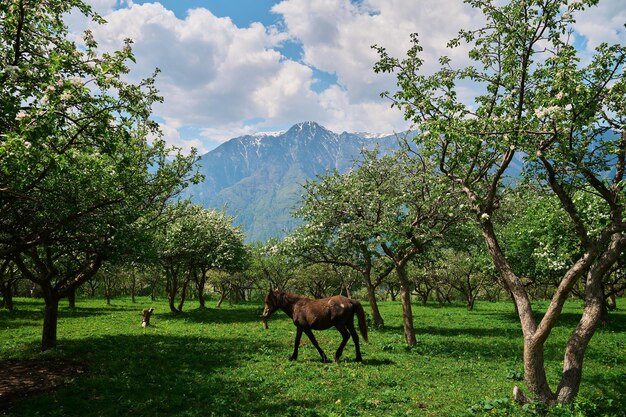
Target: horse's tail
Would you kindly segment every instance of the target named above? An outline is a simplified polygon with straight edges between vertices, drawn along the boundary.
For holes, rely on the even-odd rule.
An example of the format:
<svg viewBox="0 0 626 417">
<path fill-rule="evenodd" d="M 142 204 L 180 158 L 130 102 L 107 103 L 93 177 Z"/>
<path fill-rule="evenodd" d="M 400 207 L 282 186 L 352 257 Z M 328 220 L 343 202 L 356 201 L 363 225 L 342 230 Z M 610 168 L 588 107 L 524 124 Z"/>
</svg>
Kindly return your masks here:
<svg viewBox="0 0 626 417">
<path fill-rule="evenodd" d="M 358 319 L 359 329 L 362 336 L 365 341 L 368 342 L 368 334 L 365 313 L 363 307 L 358 301 L 354 301 L 356 308 L 357 317 Z"/>
</svg>

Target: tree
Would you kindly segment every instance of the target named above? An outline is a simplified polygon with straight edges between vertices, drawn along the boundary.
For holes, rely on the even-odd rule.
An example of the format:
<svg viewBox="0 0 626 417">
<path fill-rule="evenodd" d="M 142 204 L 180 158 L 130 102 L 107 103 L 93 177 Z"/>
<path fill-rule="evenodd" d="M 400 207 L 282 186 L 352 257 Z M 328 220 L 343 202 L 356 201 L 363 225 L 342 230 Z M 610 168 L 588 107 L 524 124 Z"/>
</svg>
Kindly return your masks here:
<svg viewBox="0 0 626 417">
<path fill-rule="evenodd" d="M 417 344 L 413 322 L 411 299 L 412 288 L 407 269 L 409 264 L 416 256 L 423 255 L 428 247 L 445 236 L 449 229 L 458 222 L 461 217 L 455 209 L 458 205 L 453 193 L 447 190 L 434 174 L 434 167 L 407 145 L 393 154 L 379 157 L 374 153 L 366 152 L 364 161 L 355 174 L 359 179 L 362 193 L 368 190 L 373 194 L 372 200 L 376 202 L 379 209 L 377 225 L 370 224 L 366 226 L 373 231 L 382 251 L 393 264 L 400 286 L 400 297 L 403 309 L 403 321 L 405 340 L 411 346 Z"/>
<path fill-rule="evenodd" d="M 297 293 L 307 294 L 317 299 L 328 297 L 339 293 L 343 285 L 342 277 L 332 265 L 322 263 L 320 264 L 305 265 L 294 270 L 294 280 L 293 284 Z"/>
<path fill-rule="evenodd" d="M 407 265 L 434 240 L 442 238 L 447 229 L 458 220 L 457 213 L 449 209 L 450 204 L 455 205 L 452 194 L 446 190 L 432 173 L 433 167 L 405 142 L 401 149 L 391 154 L 381 156 L 377 150 L 363 151 L 362 158 L 349 173 L 342 176 L 336 173 L 322 178 L 318 184 L 307 183 L 308 192 L 299 213 L 307 222 L 300 230 L 296 252 L 314 262 L 323 262 L 350 267 L 363 273 L 375 321 L 377 312 L 375 295 L 373 290 L 391 270 L 396 270 L 402 303 L 405 338 L 409 345 L 414 345 L 416 341 L 412 317 L 411 296 L 412 288 L 407 272 Z M 389 260 L 374 284 L 371 279 L 372 260 L 382 258 Z"/>
<path fill-rule="evenodd" d="M 285 289 L 290 288 L 293 277 L 292 272 L 295 267 L 294 259 L 290 254 L 286 247 L 285 241 L 280 241 L 276 239 L 270 239 L 265 244 L 255 243 L 248 248 L 249 258 L 249 262 L 245 274 L 251 282 L 255 282 L 265 295 L 267 292 L 268 288 L 274 288 Z"/>
<path fill-rule="evenodd" d="M 248 258 L 246 248 L 244 244 L 244 235 L 240 228 L 232 225 L 234 218 L 228 216 L 222 212 L 214 210 L 200 210 L 196 215 L 194 220 L 197 228 L 197 245 L 193 248 L 194 252 L 190 259 L 190 267 L 193 281 L 197 291 L 200 308 L 205 308 L 204 292 L 207 279 L 206 275 L 209 270 L 225 271 L 231 275 L 236 272 L 240 272 L 245 269 Z"/>
<path fill-rule="evenodd" d="M 572 24 L 577 11 L 598 2 L 591 0 L 514 0 L 503 5 L 490 0 L 468 0 L 470 4 L 484 13 L 485 24 L 474 30 L 464 30 L 447 45 L 453 48 L 465 43 L 469 45 L 469 57 L 476 65 L 456 69 L 449 57 L 440 58 L 440 69 L 431 74 L 424 74 L 418 35 L 411 36 L 413 45 L 405 59 L 391 58 L 383 47 L 376 47 L 380 55 L 375 71 L 396 71 L 399 90 L 389 97 L 421 131 L 416 139 L 448 180 L 464 192 L 494 264 L 515 300 L 523 334 L 525 379 L 531 394 L 544 404 L 571 403 L 579 390 L 585 351 L 599 323 L 603 304 L 602 279 L 615 263 L 626 245 L 624 214 L 624 171 L 626 167 L 626 135 L 622 130 L 626 120 L 625 46 L 601 44 L 588 64 L 583 65 L 572 42 Z M 502 248 L 493 218 L 507 189 L 505 180 L 517 163 L 524 164 L 528 176 L 557 197 L 575 232 L 581 252 L 562 275 L 546 312 L 540 320 L 536 319 L 528 293 Z M 585 305 L 581 318 L 566 345 L 562 373 L 556 389 L 552 390 L 547 380 L 544 363 L 544 346 L 575 283 L 581 276 L 585 276 Z M 575 201 L 577 192 L 597 194 L 609 216 L 608 223 L 599 229 L 591 228 Z M 472 103 L 462 102 L 458 94 L 459 82 L 474 85 L 476 94 Z M 516 386 L 515 395 L 520 402 L 526 398 Z"/>
<path fill-rule="evenodd" d="M 376 295 L 376 291 L 383 281 L 393 270 L 393 265 L 386 261 L 377 248 L 375 230 L 370 227 L 380 221 L 381 208 L 370 190 L 363 189 L 355 175 L 348 174 L 342 175 L 335 171 L 305 184 L 305 191 L 300 206 L 294 213 L 305 222 L 284 240 L 289 253 L 304 259 L 309 263 L 324 263 L 351 268 L 359 273 L 366 288 L 374 325 L 378 327 L 384 327 L 384 321 L 379 311 Z"/>
<path fill-rule="evenodd" d="M 9 260 L 5 260 L 0 263 L 0 296 L 2 297 L 0 301 L 0 307 L 4 307 L 9 311 L 13 311 L 13 298 L 15 291 L 16 284 L 20 277 L 16 268 Z"/>
<path fill-rule="evenodd" d="M 99 22 L 104 22 L 81 1 L 18 0 L 0 3 L 0 196 L 0 259 L 11 259 L 25 277 L 41 286 L 45 302 L 42 350 L 55 347 L 59 300 L 75 293 L 76 288 L 94 276 L 104 261 L 131 244 L 134 236 L 155 225 L 167 201 L 177 194 L 189 180 L 196 180 L 192 173 L 195 155 L 185 157 L 166 147 L 156 123 L 150 119 L 152 104 L 160 100 L 151 77 L 135 85 L 121 80 L 128 69 L 125 62 L 134 60 L 129 40 L 121 51 L 99 54 L 91 33 L 85 32 L 81 48 L 69 39 L 63 16 L 74 9 Z"/>
<path fill-rule="evenodd" d="M 231 272 L 243 270 L 245 266 L 246 256 L 243 234 L 240 229 L 232 226 L 232 218 L 219 211 L 205 209 L 199 206 L 184 201 L 168 206 L 168 222 L 156 235 L 154 239 L 157 257 L 165 273 L 166 281 L 166 289 L 170 310 L 175 313 L 182 311 L 188 286 L 191 281 L 195 283 L 201 307 L 204 307 L 204 287 L 207 279 L 206 275 L 209 270 L 216 269 Z M 174 303 L 179 292 L 181 297 L 178 307 Z"/>
</svg>

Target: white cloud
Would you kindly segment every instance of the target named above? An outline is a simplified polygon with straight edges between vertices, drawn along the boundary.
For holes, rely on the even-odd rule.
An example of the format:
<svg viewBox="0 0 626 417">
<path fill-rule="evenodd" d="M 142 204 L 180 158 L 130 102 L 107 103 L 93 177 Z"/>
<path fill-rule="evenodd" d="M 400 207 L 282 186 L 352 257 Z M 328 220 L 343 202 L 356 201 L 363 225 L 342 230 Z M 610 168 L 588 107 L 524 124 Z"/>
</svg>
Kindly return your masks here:
<svg viewBox="0 0 626 417">
<path fill-rule="evenodd" d="M 458 51 L 447 50 L 445 46 L 448 40 L 456 35 L 459 28 L 471 26 L 478 21 L 469 7 L 459 0 L 425 0 L 421 1 L 391 0 L 365 0 L 357 5 L 348 0 L 329 0 L 312 2 L 307 0 L 285 0 L 273 7 L 273 11 L 282 15 L 285 21 L 289 35 L 303 43 L 305 63 L 327 72 L 336 74 L 339 82 L 346 90 L 351 102 L 378 101 L 379 92 L 393 88 L 395 81 L 393 77 L 374 73 L 372 68 L 378 57 L 371 46 L 377 44 L 386 48 L 394 56 L 403 56 L 409 47 L 409 35 L 414 32 L 420 33 L 420 41 L 425 48 L 424 54 L 428 64 L 436 63 L 440 55 L 453 53 L 458 55 Z"/>
<path fill-rule="evenodd" d="M 409 125 L 403 118 L 403 113 L 397 109 L 392 109 L 389 102 L 385 100 L 365 100 L 358 102 L 351 101 L 348 92 L 334 85 L 320 94 L 320 104 L 324 110 L 324 116 L 318 120 L 329 129 L 336 132 L 361 132 L 365 131 L 373 133 L 392 133 L 406 130 Z"/>
<path fill-rule="evenodd" d="M 574 30 L 587 39 L 587 52 L 590 52 L 603 42 L 611 44 L 626 44 L 626 29 L 623 27 L 626 22 L 626 5 L 624 0 L 601 0 L 598 7 L 591 7 L 577 14 L 576 17 L 577 22 L 574 25 Z"/>
<path fill-rule="evenodd" d="M 155 109 L 159 116 L 165 119 L 168 125 L 176 128 L 188 125 L 201 127 L 227 126 L 255 118 L 286 123 L 288 115 L 304 115 L 307 107 L 315 104 L 315 94 L 311 91 L 312 71 L 305 65 L 286 59 L 274 49 L 285 38 L 284 34 L 255 23 L 247 28 L 237 28 L 229 18 L 218 18 L 206 9 L 191 9 L 185 19 L 179 19 L 159 3 L 147 3 L 117 10 L 107 15 L 108 25 L 93 27 L 94 34 L 104 51 L 119 48 L 124 38 L 132 38 L 138 64 L 133 66 L 132 73 L 136 77 L 149 75 L 154 68 L 159 67 L 162 71 L 157 80 L 157 85 L 166 102 Z M 303 108 L 298 103 L 307 104 Z"/>
<path fill-rule="evenodd" d="M 418 31 L 426 60 L 425 70 L 436 68 L 438 57 L 447 53 L 457 62 L 467 63 L 466 49 L 449 50 L 444 45 L 462 29 L 481 25 L 482 17 L 461 0 L 362 0 L 358 2 L 347 0 L 283 0 L 271 9 L 285 21 L 280 27 L 266 27 L 259 23 L 243 28 L 238 27 L 228 18 L 221 18 L 202 8 L 191 9 L 183 20 L 159 3 L 133 4 L 132 0 L 89 0 L 95 10 L 104 15 L 109 24 L 92 28 L 103 50 L 119 49 L 124 38 L 133 38 L 137 62 L 131 73 L 135 80 L 148 75 L 158 66 L 162 71 L 156 81 L 166 103 L 155 107 L 155 113 L 164 120 L 164 132 L 169 142 L 187 148 L 193 145 L 201 149 L 210 149 L 217 143 L 233 137 L 265 130 L 286 128 L 299 121 L 314 120 L 335 131 L 359 131 L 382 132 L 401 131 L 409 127 L 399 110 L 390 108 L 390 102 L 379 97 L 380 91 L 395 90 L 395 76 L 387 74 L 375 74 L 372 68 L 378 57 L 370 45 L 377 44 L 386 47 L 393 56 L 402 57 L 409 47 L 409 34 Z M 595 47 L 599 41 L 626 42 L 622 25 L 626 18 L 623 0 L 602 0 L 599 7 L 583 12 L 574 28 L 588 40 L 587 47 Z M 304 52 L 301 62 L 281 55 L 279 47 L 287 39 L 301 44 Z M 316 69 L 336 75 L 338 83 L 320 92 L 316 91 Z M 69 19 L 75 31 L 85 26 L 83 21 Z M 201 132 L 190 139 L 183 132 Z M 471 92 L 464 88 L 463 95 L 470 98 Z"/>
<path fill-rule="evenodd" d="M 182 138 L 181 135 L 177 129 L 165 123 L 159 123 L 160 129 L 162 134 L 162 138 L 165 140 L 169 147 L 175 147 L 181 150 L 185 154 L 189 154 L 194 147 L 200 155 L 206 153 L 208 150 L 203 140 L 198 138 Z"/>
</svg>

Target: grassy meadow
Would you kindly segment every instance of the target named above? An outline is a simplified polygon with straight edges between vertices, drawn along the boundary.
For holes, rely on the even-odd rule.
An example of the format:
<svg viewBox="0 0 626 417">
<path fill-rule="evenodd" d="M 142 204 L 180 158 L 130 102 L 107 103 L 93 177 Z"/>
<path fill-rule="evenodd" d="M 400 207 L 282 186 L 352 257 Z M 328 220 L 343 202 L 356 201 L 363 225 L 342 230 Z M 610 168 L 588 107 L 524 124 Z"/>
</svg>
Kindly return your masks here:
<svg viewBox="0 0 626 417">
<path fill-rule="evenodd" d="M 76 310 L 70 310 L 62 302 L 58 332 L 58 349 L 43 354 L 38 352 L 42 320 L 42 301 L 17 298 L 15 312 L 0 311 L 0 360 L 14 358 L 69 358 L 86 362 L 89 372 L 67 381 L 61 388 L 20 401 L 4 414 L 11 416 L 403 416 L 530 415 L 532 411 L 513 407 L 508 400 L 515 384 L 523 384 L 521 331 L 511 303 L 478 302 L 474 311 L 469 312 L 461 305 L 441 307 L 435 305 L 413 306 L 418 343 L 414 349 L 406 349 L 402 333 L 400 303 L 381 302 L 381 312 L 386 321 L 385 330 L 369 330 L 370 342 L 362 345 L 364 363 L 355 362 L 352 340 L 347 345 L 340 363 L 321 363 L 318 353 L 304 335 L 298 362 L 287 361 L 293 349 L 295 327 L 280 310 L 269 320 L 269 330 L 263 330 L 259 318 L 263 303 L 252 303 L 197 310 L 192 299 L 187 305 L 188 312 L 178 315 L 169 314 L 165 300 L 154 302 L 142 297 L 134 304 L 128 299 L 115 299 L 109 307 L 101 300 L 78 299 Z M 626 310 L 613 312 L 610 324 L 598 330 L 588 350 L 581 393 L 574 415 L 626 415 Z M 578 319 L 581 301 L 572 301 L 567 304 L 559 327 L 554 330 L 545 351 L 552 385 L 560 371 L 564 342 Z M 315 332 L 322 348 L 332 358 L 341 336 L 334 330 Z M 151 328 L 140 328 L 141 308 L 156 307 Z M 557 409 L 552 415 L 566 415 L 570 411 Z M 626 299 L 617 301 L 623 309 Z"/>
</svg>

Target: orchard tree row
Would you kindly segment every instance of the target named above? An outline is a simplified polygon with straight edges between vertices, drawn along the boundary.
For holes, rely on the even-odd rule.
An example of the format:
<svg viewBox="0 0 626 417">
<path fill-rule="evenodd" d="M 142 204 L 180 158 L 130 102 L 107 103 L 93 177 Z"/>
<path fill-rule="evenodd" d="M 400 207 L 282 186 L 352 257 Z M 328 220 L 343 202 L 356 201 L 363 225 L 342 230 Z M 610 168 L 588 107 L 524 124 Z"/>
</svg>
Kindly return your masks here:
<svg viewBox="0 0 626 417">
<path fill-rule="evenodd" d="M 574 45 L 576 14 L 598 3 L 594 0 L 516 0 L 504 3 L 488 0 L 466 0 L 485 17 L 478 26 L 464 29 L 447 44 L 454 56 L 468 54 L 462 62 L 442 55 L 436 69 L 425 69 L 426 57 L 417 34 L 411 36 L 412 45 L 404 58 L 393 58 L 383 46 L 373 46 L 379 55 L 374 71 L 397 74 L 397 92 L 382 92 L 412 122 L 417 132 L 411 144 L 393 155 L 364 154 L 364 160 L 346 175 L 333 174 L 307 185 L 307 193 L 299 213 L 306 223 L 286 242 L 306 260 L 350 267 L 359 273 L 368 292 L 375 324 L 383 325 L 375 304 L 374 289 L 393 273 L 399 285 L 403 309 L 405 339 L 409 345 L 415 344 L 408 269 L 410 262 L 427 265 L 428 253 L 438 247 L 461 254 L 469 250 L 469 262 L 481 265 L 479 253 L 485 251 L 496 275 L 513 298 L 523 334 L 525 382 L 533 398 L 545 404 L 571 403 L 579 391 L 586 349 L 606 310 L 607 302 L 622 287 L 626 228 L 624 213 L 626 154 L 626 46 L 601 43 L 590 56 L 583 56 Z M 580 319 L 565 347 L 562 374 L 554 388 L 549 384 L 544 364 L 544 347 L 559 318 L 567 298 L 577 294 L 586 300 Z M 535 315 L 532 294 L 539 285 L 548 286 L 549 307 L 543 316 Z M 528 400 L 517 386 L 513 394 L 520 403 Z M 468 235 L 465 222 L 470 219 L 475 227 Z M 472 245 L 476 232 L 483 245 Z M 446 255 L 436 252 L 435 260 Z"/>
<path fill-rule="evenodd" d="M 97 23 L 104 21 L 80 0 L 17 0 L 0 2 L 0 183 L 0 286 L 4 305 L 11 309 L 13 288 L 17 279 L 24 278 L 35 284 L 45 301 L 42 343 L 43 350 L 55 347 L 59 300 L 66 297 L 73 303 L 77 289 L 93 279 L 102 269 L 155 262 L 165 271 L 171 308 L 176 311 L 174 299 L 179 291 L 182 271 L 199 282 L 206 269 L 215 268 L 231 271 L 238 268 L 243 240 L 240 231 L 231 225 L 231 219 L 218 212 L 206 210 L 183 203 L 173 204 L 181 190 L 190 182 L 197 182 L 202 178 L 194 172 L 195 152 L 185 157 L 178 149 L 167 147 L 156 122 L 151 119 L 152 106 L 162 100 L 154 86 L 154 75 L 136 84 L 126 81 L 129 61 L 134 61 L 129 39 L 120 51 L 100 53 L 91 33 L 87 31 L 79 45 L 70 40 L 64 19 L 70 11 L 78 11 Z M 192 282 L 186 277 L 182 285 Z"/>
</svg>

